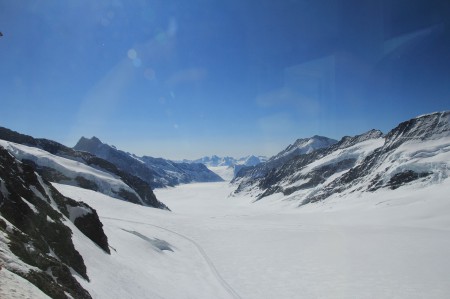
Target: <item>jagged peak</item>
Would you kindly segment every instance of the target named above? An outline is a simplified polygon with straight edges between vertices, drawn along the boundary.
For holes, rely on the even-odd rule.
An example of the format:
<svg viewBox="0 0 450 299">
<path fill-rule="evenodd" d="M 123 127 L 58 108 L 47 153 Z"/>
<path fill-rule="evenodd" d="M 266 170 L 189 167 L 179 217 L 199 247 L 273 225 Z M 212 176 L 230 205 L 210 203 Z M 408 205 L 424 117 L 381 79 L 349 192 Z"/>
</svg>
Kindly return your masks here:
<svg viewBox="0 0 450 299">
<path fill-rule="evenodd" d="M 100 139 L 95 136 L 91 137 L 92 138 L 87 138 L 83 136 L 82 136 L 74 147 L 73 147 L 75 150 L 88 151 L 89 148 L 93 148 L 105 145 L 109 146 L 108 145 L 103 143 L 102 142 Z"/>
<path fill-rule="evenodd" d="M 318 146 L 321 147 L 325 147 L 333 144 L 337 142 L 338 141 L 327 137 L 318 135 L 314 135 L 314 136 L 306 138 L 301 138 L 297 139 L 294 143 L 288 146 L 284 151 L 289 151 L 294 149 L 299 146 L 304 146 L 304 145 L 322 143 L 323 146 Z"/>
<path fill-rule="evenodd" d="M 376 139 L 382 137 L 383 133 L 379 130 L 375 129 L 371 129 L 371 130 L 361 134 L 353 136 L 346 136 L 342 137 L 340 141 L 337 143 L 337 147 L 340 148 L 345 148 L 364 141 L 372 139 Z"/>
<path fill-rule="evenodd" d="M 90 140 L 94 142 L 101 143 L 102 143 L 100 139 L 98 137 L 94 136 L 90 139 Z"/>
<path fill-rule="evenodd" d="M 94 136 L 90 137 L 92 138 L 87 138 L 83 136 L 80 138 L 80 142 L 82 140 L 85 142 L 89 142 L 94 143 L 103 144 L 101 140 L 98 137 Z"/>
</svg>

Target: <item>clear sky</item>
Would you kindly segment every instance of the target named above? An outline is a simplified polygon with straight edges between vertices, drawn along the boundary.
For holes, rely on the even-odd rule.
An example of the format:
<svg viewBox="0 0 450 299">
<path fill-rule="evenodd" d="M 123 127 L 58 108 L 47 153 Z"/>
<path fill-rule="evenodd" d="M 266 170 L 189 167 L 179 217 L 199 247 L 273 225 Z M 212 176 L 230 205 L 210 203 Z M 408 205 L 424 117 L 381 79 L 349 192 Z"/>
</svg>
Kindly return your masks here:
<svg viewBox="0 0 450 299">
<path fill-rule="evenodd" d="M 193 158 L 211 154 L 241 156 L 250 154 L 273 155 L 298 138 L 320 135 L 338 139 L 345 135 L 355 135 L 376 127 L 385 132 L 400 122 L 421 114 L 450 108 L 450 18 L 448 0 L 421 1 L 417 0 L 364 1 L 352 0 L 279 1 L 257 0 L 161 0 L 149 1 L 101 0 L 45 0 L 0 0 L 0 95 L 0 125 L 30 135 L 52 139 L 72 147 L 81 136 L 97 136 L 103 141 L 134 153 L 174 159 Z"/>
</svg>

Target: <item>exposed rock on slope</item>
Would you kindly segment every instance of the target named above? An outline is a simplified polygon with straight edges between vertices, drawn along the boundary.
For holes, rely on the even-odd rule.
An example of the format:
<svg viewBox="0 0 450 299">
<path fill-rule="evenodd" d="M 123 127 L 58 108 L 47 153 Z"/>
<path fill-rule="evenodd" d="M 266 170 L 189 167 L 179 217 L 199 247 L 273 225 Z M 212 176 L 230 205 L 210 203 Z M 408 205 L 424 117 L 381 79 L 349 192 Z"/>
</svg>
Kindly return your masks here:
<svg viewBox="0 0 450 299">
<path fill-rule="evenodd" d="M 250 167 L 244 167 L 236 173 L 232 183 L 242 182 L 245 184 L 250 183 L 251 180 L 262 178 L 272 170 L 282 166 L 287 161 L 299 155 L 312 153 L 316 150 L 327 147 L 337 142 L 336 140 L 317 135 L 310 138 L 298 139 L 291 145 L 276 155 L 270 158 L 266 162 Z"/>
<path fill-rule="evenodd" d="M 4 148 L 0 146 L 0 262 L 2 266 L 31 282 L 49 296 L 53 298 L 70 298 L 67 294 L 75 298 L 91 298 L 72 275 L 71 270 L 76 271 L 79 275 L 88 280 L 86 269 L 83 259 L 74 246 L 71 238 L 72 231 L 64 222 L 71 221 L 83 233 L 107 253 L 109 253 L 108 241 L 96 212 L 87 205 L 65 197 L 58 192 L 55 188 L 36 173 L 32 164 L 19 162 Z"/>
<path fill-rule="evenodd" d="M 286 157 L 286 150 L 272 158 L 267 163 L 268 165 L 259 166 L 266 171 L 266 175 L 260 175 L 253 177 L 254 172 L 247 172 L 239 173 L 239 185 L 236 193 L 251 189 L 258 190 L 258 199 L 276 193 L 281 192 L 285 195 L 289 195 L 296 191 L 304 189 L 310 189 L 322 184 L 335 174 L 349 169 L 362 160 L 366 154 L 372 150 L 374 146 L 381 146 L 381 139 L 382 133 L 377 130 L 372 130 L 366 133 L 352 137 L 346 136 L 338 142 L 324 148 L 320 148 L 313 151 L 309 150 L 302 154 L 293 156 L 282 164 L 278 160 L 278 164 L 274 163 L 276 157 Z M 379 140 L 374 143 L 370 140 Z M 288 149 L 293 147 L 289 145 Z"/>
<path fill-rule="evenodd" d="M 374 191 L 380 188 L 389 188 L 394 189 L 415 181 L 422 182 L 426 184 L 440 181 L 448 177 L 450 173 L 450 111 L 446 111 L 417 117 L 400 124 L 386 135 L 384 144 L 369 155 L 359 164 L 321 190 L 305 198 L 304 203 L 324 199 L 337 192 L 341 193 L 345 191 Z"/>
</svg>

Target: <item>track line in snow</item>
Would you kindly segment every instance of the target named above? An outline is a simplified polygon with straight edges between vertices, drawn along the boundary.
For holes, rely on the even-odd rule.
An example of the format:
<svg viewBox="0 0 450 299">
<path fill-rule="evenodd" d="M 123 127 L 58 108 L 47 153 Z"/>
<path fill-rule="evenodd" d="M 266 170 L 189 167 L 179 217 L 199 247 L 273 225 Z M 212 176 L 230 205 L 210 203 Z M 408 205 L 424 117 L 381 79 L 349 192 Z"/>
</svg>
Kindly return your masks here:
<svg viewBox="0 0 450 299">
<path fill-rule="evenodd" d="M 111 217 L 100 217 L 100 218 L 113 220 L 125 222 L 145 225 L 155 227 L 168 232 L 176 235 L 186 240 L 194 245 L 206 262 L 214 276 L 217 280 L 227 292 L 234 298 L 238 299 L 242 299 L 238 293 L 226 282 L 220 274 L 215 266 L 212 261 L 206 253 L 204 249 L 194 240 L 184 235 L 172 230 L 168 229 L 164 227 L 148 223 L 140 222 Z"/>
</svg>

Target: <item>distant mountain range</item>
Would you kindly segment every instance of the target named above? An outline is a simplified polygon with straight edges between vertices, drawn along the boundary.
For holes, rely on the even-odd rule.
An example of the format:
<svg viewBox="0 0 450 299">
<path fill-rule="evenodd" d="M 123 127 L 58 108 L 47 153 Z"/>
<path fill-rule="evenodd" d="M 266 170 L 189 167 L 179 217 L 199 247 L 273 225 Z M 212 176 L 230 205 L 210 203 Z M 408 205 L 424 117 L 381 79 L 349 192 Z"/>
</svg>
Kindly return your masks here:
<svg viewBox="0 0 450 299">
<path fill-rule="evenodd" d="M 266 161 L 268 157 L 262 156 L 258 156 L 250 155 L 245 157 L 239 158 L 235 158 L 227 156 L 223 157 L 220 157 L 216 155 L 211 156 L 207 156 L 194 160 L 184 160 L 181 162 L 190 163 L 199 163 L 203 164 L 208 167 L 219 167 L 224 166 L 231 167 L 236 165 L 253 166 Z"/>
<path fill-rule="evenodd" d="M 222 181 L 222 178 L 210 170 L 202 164 L 198 163 L 184 163 L 176 162 L 160 158 L 155 158 L 147 156 L 140 157 L 135 155 L 118 149 L 113 146 L 103 143 L 96 137 L 89 138 L 82 137 L 74 147 L 75 150 L 87 152 L 106 160 L 116 165 L 121 169 L 129 173 L 138 177 L 146 182 L 153 188 L 157 188 L 169 186 L 173 186 L 184 183 L 199 182 L 215 182 Z"/>
<path fill-rule="evenodd" d="M 210 169 L 218 174 L 223 178 L 227 180 L 233 179 L 236 174 L 243 168 L 249 166 L 254 166 L 267 161 L 268 158 L 264 156 L 259 156 L 251 155 L 237 159 L 229 156 L 224 157 L 220 157 L 216 155 L 211 156 L 207 156 L 194 160 L 183 160 L 183 162 L 188 163 L 200 163 L 206 166 Z"/>
<path fill-rule="evenodd" d="M 450 111 L 442 112 L 423 115 L 400 124 L 385 135 L 378 130 L 372 130 L 360 135 L 343 137 L 339 142 L 324 139 L 316 143 L 317 136 L 293 144 L 323 144 L 324 146 L 317 149 L 310 149 L 300 154 L 292 154 L 294 147 L 290 146 L 264 163 L 251 167 L 243 168 L 231 182 L 237 186 L 234 194 L 247 193 L 260 199 L 276 193 L 281 193 L 291 200 L 298 200 L 300 205 L 323 200 L 335 194 L 342 196 L 348 193 L 359 192 L 372 192 L 380 188 L 395 189 L 412 184 L 425 185 L 437 183 L 450 175 L 448 164 L 450 157 Z"/>
</svg>

